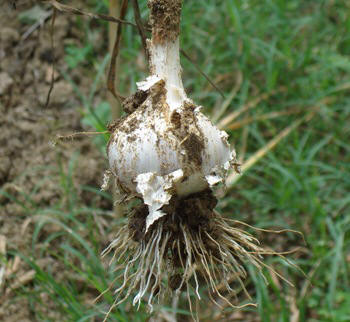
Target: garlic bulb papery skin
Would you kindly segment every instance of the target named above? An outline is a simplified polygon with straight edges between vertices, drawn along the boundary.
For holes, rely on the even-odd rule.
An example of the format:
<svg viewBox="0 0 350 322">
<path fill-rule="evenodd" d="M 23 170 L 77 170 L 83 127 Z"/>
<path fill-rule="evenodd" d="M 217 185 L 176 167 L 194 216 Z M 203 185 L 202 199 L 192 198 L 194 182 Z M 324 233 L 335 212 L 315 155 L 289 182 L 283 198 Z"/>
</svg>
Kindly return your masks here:
<svg viewBox="0 0 350 322">
<path fill-rule="evenodd" d="M 126 117 L 118 122 L 108 144 L 107 151 L 111 172 L 115 176 L 118 190 L 122 195 L 142 197 L 144 203 L 148 205 L 149 214 L 146 220 L 146 231 L 159 218 L 165 215 L 160 209 L 168 203 L 172 196 L 183 197 L 205 190 L 225 180 L 227 172 L 235 160 L 235 152 L 231 151 L 227 139 L 227 134 L 214 126 L 211 122 L 187 96 L 183 87 L 179 53 L 179 33 L 161 40 L 153 34 L 152 40 L 148 42 L 151 75 L 144 81 L 137 83 L 138 89 L 138 96 L 143 98 L 134 103 L 134 110 Z"/>
</svg>

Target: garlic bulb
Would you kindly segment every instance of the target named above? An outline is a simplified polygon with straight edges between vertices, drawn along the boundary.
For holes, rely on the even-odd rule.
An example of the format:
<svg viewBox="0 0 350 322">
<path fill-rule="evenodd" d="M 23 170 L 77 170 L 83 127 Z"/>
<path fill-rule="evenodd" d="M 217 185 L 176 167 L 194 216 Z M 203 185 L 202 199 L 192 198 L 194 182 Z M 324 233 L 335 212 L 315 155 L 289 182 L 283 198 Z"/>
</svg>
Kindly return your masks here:
<svg viewBox="0 0 350 322">
<path fill-rule="evenodd" d="M 118 123 L 111 137 L 107 150 L 111 171 L 115 177 L 120 193 L 133 196 L 140 196 L 149 207 L 149 214 L 146 225 L 146 232 L 153 222 L 165 214 L 160 209 L 175 195 L 182 197 L 205 190 L 225 180 L 227 171 L 235 159 L 235 152 L 230 150 L 226 133 L 217 129 L 192 101 L 186 96 L 181 77 L 181 70 L 179 54 L 179 38 L 177 34 L 173 39 L 169 37 L 161 41 L 154 37 L 148 42 L 150 57 L 151 75 L 145 81 L 137 83 L 138 92 L 126 102 L 133 107 L 132 113 Z"/>
</svg>

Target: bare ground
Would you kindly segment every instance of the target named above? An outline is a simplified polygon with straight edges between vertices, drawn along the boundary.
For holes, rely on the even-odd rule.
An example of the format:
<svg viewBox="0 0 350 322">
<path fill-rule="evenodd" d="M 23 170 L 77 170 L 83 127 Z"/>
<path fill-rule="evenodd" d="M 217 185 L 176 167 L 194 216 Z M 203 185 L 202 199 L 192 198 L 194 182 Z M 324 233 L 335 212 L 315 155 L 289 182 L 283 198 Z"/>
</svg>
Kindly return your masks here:
<svg viewBox="0 0 350 322">
<path fill-rule="evenodd" d="M 33 7 L 34 1 L 17 1 L 17 9 L 12 8 L 11 0 L 1 5 L 0 16 L 1 25 L 0 32 L 0 187 L 4 192 L 0 196 L 0 282 L 0 320 L 9 322 L 14 321 L 32 321 L 33 317 L 27 297 L 16 296 L 16 290 L 25 285 L 30 285 L 33 278 L 33 272 L 19 256 L 13 256 L 14 251 L 29 257 L 32 253 L 31 244 L 33 228 L 34 209 L 49 207 L 62 199 L 63 190 L 59 184 L 62 168 L 64 173 L 70 160 L 77 151 L 80 172 L 74 172 L 74 182 L 96 186 L 100 185 L 105 162 L 96 148 L 91 143 L 91 138 L 83 137 L 70 142 L 59 143 L 54 146 L 50 143 L 57 134 L 66 134 L 84 130 L 81 126 L 80 104 L 73 93 L 72 85 L 62 77 L 59 71 L 66 68 L 63 58 L 65 38 L 79 39 L 79 32 L 71 27 L 71 17 L 63 15 L 56 16 L 54 39 L 56 45 L 53 52 L 51 45 L 50 30 L 51 20 L 49 19 L 26 37 L 26 33 L 32 25 L 21 23 L 17 16 L 23 11 Z M 49 104 L 45 106 L 51 80 L 53 59 L 55 59 L 55 81 Z M 53 271 L 59 272 L 59 264 L 49 257 L 42 260 L 42 267 L 49 265 Z M 78 69 L 73 76 L 83 89 L 88 87 L 90 80 L 80 79 Z M 61 320 L 54 311 L 45 313 L 54 320 Z M 88 202 L 89 194 L 79 190 L 80 197 Z M 44 293 L 40 295 L 44 301 L 50 301 Z"/>
</svg>

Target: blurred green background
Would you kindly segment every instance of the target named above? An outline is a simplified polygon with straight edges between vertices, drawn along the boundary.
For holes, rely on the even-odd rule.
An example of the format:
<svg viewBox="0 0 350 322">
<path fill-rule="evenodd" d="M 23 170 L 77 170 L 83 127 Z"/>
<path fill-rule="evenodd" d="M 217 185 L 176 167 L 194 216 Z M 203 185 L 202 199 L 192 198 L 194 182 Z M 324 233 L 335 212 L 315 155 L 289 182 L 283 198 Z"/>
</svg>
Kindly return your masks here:
<svg viewBox="0 0 350 322">
<path fill-rule="evenodd" d="M 281 251 L 298 250 L 286 256 L 290 262 L 299 266 L 304 274 L 278 257 L 267 257 L 265 261 L 296 286 L 292 287 L 269 271 L 265 272 L 267 283 L 250 267 L 247 286 L 258 307 L 236 311 L 227 307 L 223 311 L 210 304 L 203 284 L 199 315 L 201 321 L 350 321 L 350 94 L 350 1 L 318 0 L 210 0 L 206 1 L 184 0 L 181 27 L 181 46 L 220 89 L 226 95 L 224 99 L 198 72 L 194 65 L 182 56 L 184 84 L 189 96 L 218 124 L 222 124 L 242 161 L 256 160 L 219 202 L 218 211 L 224 215 L 263 229 L 290 229 L 302 232 L 305 237 L 306 245 L 298 234 L 250 231 L 261 240 L 262 245 Z M 99 255 L 121 220 L 113 216 L 111 198 L 108 193 L 100 192 L 98 184 L 80 187 L 72 178 L 79 167 L 73 154 L 67 171 L 62 171 L 60 180 L 56 184 L 61 186 L 61 199 L 56 205 L 46 208 L 39 204 L 30 203 L 32 213 L 39 213 L 46 218 L 37 222 L 33 235 L 33 249 L 44 226 L 54 222 L 58 228 L 46 237 L 41 253 L 19 255 L 37 272 L 32 285 L 23 287 L 16 291 L 16 296 L 28 297 L 33 304 L 33 321 L 56 321 L 35 308 L 38 303 L 44 307 L 47 303 L 38 295 L 45 291 L 65 321 L 100 321 L 113 301 L 113 292 L 107 292 L 101 301 L 93 304 L 85 299 L 106 289 L 115 276 L 111 268 L 105 269 Z M 109 106 L 103 92 L 95 89 L 105 87 L 103 76 L 108 68 L 107 39 L 107 23 L 83 17 L 71 18 L 83 37 L 77 42 L 64 46 L 65 77 L 71 83 L 80 102 L 82 126 L 86 129 L 102 131 L 111 119 Z M 147 65 L 143 56 L 141 42 L 135 28 L 127 25 L 123 30 L 123 35 L 118 75 L 120 92 L 130 95 L 136 88 L 135 83 L 147 76 Z M 131 306 L 131 299 L 111 312 L 110 321 L 147 321 L 150 317 L 144 305 L 138 311 Z M 75 273 L 59 280 L 50 269 L 43 269 L 36 263 L 47 253 L 65 265 L 65 271 Z M 108 1 L 89 0 L 79 7 L 91 12 L 108 14 Z M 88 96 L 70 76 L 71 71 L 77 69 L 92 81 Z M 257 159 L 255 153 L 261 149 L 268 148 L 268 144 L 286 129 L 290 130 L 284 138 Z M 87 190 L 100 201 L 86 205 L 78 197 L 78 189 Z M 178 314 L 179 322 L 191 319 L 186 301 L 184 297 L 180 302 Z M 99 136 L 90 140 L 94 147 L 101 150 L 101 158 L 105 157 L 104 148 L 108 137 Z M 104 229 L 105 237 L 94 220 L 95 216 L 99 216 L 109 223 Z M 148 12 L 145 0 L 139 0 L 142 18 L 147 20 Z M 224 118 L 243 108 L 242 114 L 228 122 L 221 123 Z M 134 21 L 131 3 L 125 20 Z M 100 208 L 101 198 L 108 201 L 106 209 Z M 153 318 L 162 321 L 161 315 L 153 314 Z M 163 312 L 168 312 L 171 308 L 162 307 Z M 40 4 L 43 10 L 50 8 Z"/>
</svg>

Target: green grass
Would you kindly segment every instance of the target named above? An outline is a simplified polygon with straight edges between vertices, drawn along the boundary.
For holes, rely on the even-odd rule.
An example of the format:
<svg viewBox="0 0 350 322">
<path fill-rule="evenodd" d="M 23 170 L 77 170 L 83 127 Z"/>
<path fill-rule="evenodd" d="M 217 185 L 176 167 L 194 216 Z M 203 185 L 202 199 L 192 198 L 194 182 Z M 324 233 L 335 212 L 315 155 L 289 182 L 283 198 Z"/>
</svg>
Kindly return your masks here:
<svg viewBox="0 0 350 322">
<path fill-rule="evenodd" d="M 286 90 L 267 98 L 241 117 L 260 116 L 272 111 L 301 110 L 299 114 L 253 122 L 229 133 L 231 141 L 239 153 L 247 136 L 246 159 L 299 117 L 306 114 L 315 103 L 321 106 L 312 120 L 303 123 L 247 172 L 220 202 L 219 211 L 226 215 L 264 229 L 285 228 L 301 231 L 305 236 L 306 246 L 298 235 L 290 233 L 279 234 L 259 233 L 263 244 L 279 250 L 289 250 L 302 245 L 304 251 L 286 256 L 304 271 L 307 277 L 285 262 L 268 257 L 267 262 L 294 284 L 294 288 L 266 273 L 268 286 L 251 267 L 248 285 L 259 308 L 244 311 L 248 318 L 257 313 L 262 321 L 290 321 L 293 314 L 299 314 L 300 321 L 350 321 L 350 315 L 350 156 L 350 92 L 339 88 L 349 81 L 350 59 L 350 10 L 346 1 L 317 0 L 313 1 L 292 0 L 208 1 L 185 0 L 182 19 L 182 47 L 215 82 L 228 97 L 236 82 L 238 73 L 242 73 L 242 82 L 225 115 L 240 108 L 257 96 L 285 86 Z M 102 317 L 114 299 L 111 291 L 95 306 L 90 305 L 85 296 L 103 291 L 114 278 L 113 272 L 102 267 L 99 255 L 118 225 L 110 211 L 96 208 L 93 203 L 84 206 L 74 190 L 80 183 L 72 181 L 74 171 L 79 171 L 73 157 L 66 174 L 62 169 L 60 185 L 62 194 L 60 202 L 47 210 L 31 201 L 30 193 L 20 205 L 27 211 L 37 214 L 36 226 L 33 236 L 33 255 L 24 257 L 36 273 L 34 285 L 22 289 L 18 296 L 29 293 L 35 318 L 41 321 L 51 320 L 37 306 L 46 304 L 40 298 L 40 292 L 47 292 L 67 321 L 90 321 L 92 317 Z M 82 123 L 102 131 L 108 118 L 106 102 L 99 106 L 93 106 L 97 86 L 101 86 L 101 76 L 108 58 L 100 53 L 94 56 L 87 37 L 81 44 L 82 51 L 77 55 L 77 47 L 67 47 L 67 70 L 81 64 L 80 57 L 88 58 L 95 69 L 87 73 L 93 83 L 90 97 L 85 97 L 75 85 L 76 94 L 82 101 Z M 120 69 L 120 92 L 131 93 L 145 74 L 134 62 L 140 54 L 141 46 L 135 30 L 129 26 L 124 28 Z M 211 116 L 222 105 L 223 99 L 198 73 L 191 63 L 182 58 L 184 82 L 190 96 Z M 112 312 L 111 321 L 144 321 L 148 316 L 144 307 L 137 311 L 127 302 Z M 59 262 L 66 277 L 58 281 L 47 266 L 44 270 L 36 263 L 47 254 Z M 89 1 L 88 10 L 106 12 L 106 6 L 97 1 Z M 97 198 L 111 198 L 108 194 L 100 192 L 98 187 L 79 187 L 90 191 Z M 78 18 L 77 22 L 88 34 L 89 25 L 86 19 Z M 43 233 L 44 225 L 53 225 L 57 228 L 50 234 Z M 108 221 L 109 225 L 102 225 L 105 236 L 101 236 L 98 224 L 99 220 Z M 143 18 L 147 17 L 146 0 L 140 2 Z M 103 150 L 104 140 L 98 140 L 95 144 Z M 100 31 L 106 34 L 106 24 L 101 22 Z M 134 20 L 131 10 L 126 20 Z M 329 102 L 318 104 L 323 98 L 329 98 Z M 40 239 L 40 253 L 36 247 Z M 186 314 L 188 307 L 180 307 Z"/>
</svg>

